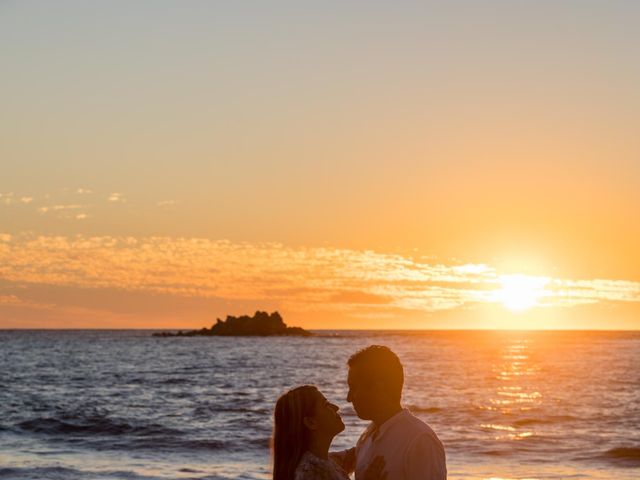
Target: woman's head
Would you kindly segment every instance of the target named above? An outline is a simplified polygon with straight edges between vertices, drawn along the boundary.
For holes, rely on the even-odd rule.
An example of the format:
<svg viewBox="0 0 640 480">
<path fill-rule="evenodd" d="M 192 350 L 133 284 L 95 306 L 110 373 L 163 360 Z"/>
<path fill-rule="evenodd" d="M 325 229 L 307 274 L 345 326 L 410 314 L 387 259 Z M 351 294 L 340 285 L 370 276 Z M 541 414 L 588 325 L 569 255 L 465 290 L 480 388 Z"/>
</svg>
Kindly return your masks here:
<svg viewBox="0 0 640 480">
<path fill-rule="evenodd" d="M 292 480 L 297 465 L 302 455 L 309 447 L 315 437 L 326 438 L 330 440 L 344 429 L 344 424 L 338 413 L 338 407 L 328 401 L 318 390 L 315 386 L 305 385 L 288 391 L 277 400 L 274 415 L 274 436 L 273 441 L 274 469 L 273 476 L 274 480 Z"/>
</svg>

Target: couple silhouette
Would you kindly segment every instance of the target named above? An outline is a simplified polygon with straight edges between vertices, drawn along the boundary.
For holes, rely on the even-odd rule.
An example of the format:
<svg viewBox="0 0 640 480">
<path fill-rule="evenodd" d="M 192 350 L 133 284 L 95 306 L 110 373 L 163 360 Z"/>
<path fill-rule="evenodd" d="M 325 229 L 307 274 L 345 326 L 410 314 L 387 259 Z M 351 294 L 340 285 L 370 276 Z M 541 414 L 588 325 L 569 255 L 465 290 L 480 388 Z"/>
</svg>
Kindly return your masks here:
<svg viewBox="0 0 640 480">
<path fill-rule="evenodd" d="M 273 458 L 273 480 L 347 480 L 354 471 L 356 480 L 443 480 L 447 475 L 444 447 L 433 430 L 424 422 L 402 407 L 401 400 L 404 378 L 403 367 L 397 355 L 386 346 L 372 345 L 355 353 L 348 361 L 348 392 L 347 401 L 351 402 L 358 418 L 372 421 L 360 437 L 355 447 L 343 451 L 329 452 L 332 439 L 345 428 L 337 406 L 329 401 L 314 385 L 303 385 L 288 391 L 277 400 L 274 415 Z"/>
</svg>

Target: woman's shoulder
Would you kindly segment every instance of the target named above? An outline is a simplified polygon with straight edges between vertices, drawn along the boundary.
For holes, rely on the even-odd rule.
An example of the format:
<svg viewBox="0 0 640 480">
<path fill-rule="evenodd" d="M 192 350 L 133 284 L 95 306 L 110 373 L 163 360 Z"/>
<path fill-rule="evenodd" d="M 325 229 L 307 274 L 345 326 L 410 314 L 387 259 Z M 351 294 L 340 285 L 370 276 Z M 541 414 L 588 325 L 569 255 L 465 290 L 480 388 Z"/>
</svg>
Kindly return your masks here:
<svg viewBox="0 0 640 480">
<path fill-rule="evenodd" d="M 295 480 L 345 480 L 349 478 L 347 474 L 334 462 L 331 460 L 326 460 L 319 458 L 307 451 L 303 454 L 295 472 Z"/>
</svg>

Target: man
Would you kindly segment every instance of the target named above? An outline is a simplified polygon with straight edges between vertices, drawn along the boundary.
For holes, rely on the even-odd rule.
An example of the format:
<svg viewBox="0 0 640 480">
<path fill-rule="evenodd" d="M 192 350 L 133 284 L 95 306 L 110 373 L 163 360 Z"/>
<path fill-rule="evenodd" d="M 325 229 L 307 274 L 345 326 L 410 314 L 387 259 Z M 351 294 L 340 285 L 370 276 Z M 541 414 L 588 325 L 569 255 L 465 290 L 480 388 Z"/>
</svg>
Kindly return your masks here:
<svg viewBox="0 0 640 480">
<path fill-rule="evenodd" d="M 395 353 L 385 346 L 372 345 L 354 354 L 348 361 L 349 370 L 348 381 L 349 390 L 347 400 L 352 403 L 357 414 L 361 419 L 372 421 L 360 438 L 356 446 L 355 480 L 361 480 L 367 477 L 373 466 L 379 465 L 381 457 L 384 465 L 383 470 L 387 480 L 446 480 L 446 464 L 444 448 L 434 431 L 426 424 L 401 406 L 401 398 L 404 379 L 403 367 Z"/>
</svg>

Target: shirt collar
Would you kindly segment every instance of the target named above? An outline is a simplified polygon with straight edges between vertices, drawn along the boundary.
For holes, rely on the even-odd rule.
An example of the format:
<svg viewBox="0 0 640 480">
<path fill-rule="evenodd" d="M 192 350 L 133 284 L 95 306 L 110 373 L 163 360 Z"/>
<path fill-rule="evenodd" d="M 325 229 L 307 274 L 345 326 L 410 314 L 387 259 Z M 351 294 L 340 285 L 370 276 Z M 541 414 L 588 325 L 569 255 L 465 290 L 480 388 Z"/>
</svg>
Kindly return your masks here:
<svg viewBox="0 0 640 480">
<path fill-rule="evenodd" d="M 411 415 L 408 409 L 404 408 L 398 412 L 388 419 L 381 425 L 377 427 L 372 423 L 372 429 L 371 436 L 372 440 L 379 438 L 395 424 L 407 415 Z"/>
</svg>

